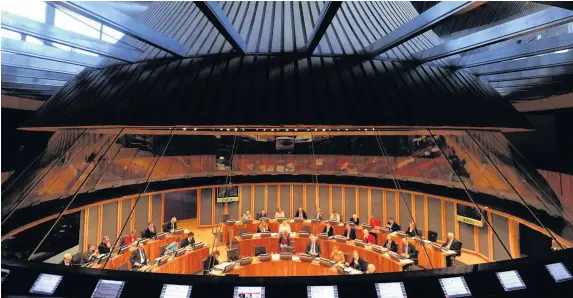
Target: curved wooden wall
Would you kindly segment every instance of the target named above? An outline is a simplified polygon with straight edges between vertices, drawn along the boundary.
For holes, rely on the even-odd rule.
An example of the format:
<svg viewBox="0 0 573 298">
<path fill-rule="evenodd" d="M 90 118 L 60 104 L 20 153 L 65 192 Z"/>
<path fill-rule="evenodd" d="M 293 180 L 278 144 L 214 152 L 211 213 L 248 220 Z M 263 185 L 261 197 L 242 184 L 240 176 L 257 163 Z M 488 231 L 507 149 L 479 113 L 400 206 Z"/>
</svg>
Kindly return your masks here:
<svg viewBox="0 0 573 298">
<path fill-rule="evenodd" d="M 215 204 L 215 191 L 217 186 L 186 188 L 146 194 L 142 196 L 123 234 L 126 235 L 130 229 L 143 230 L 148 221 L 153 221 L 157 227 L 173 214 L 165 214 L 165 196 L 184 193 L 197 197 L 197 222 L 201 228 L 212 227 L 221 212 L 229 213 L 232 218 L 240 218 L 240 214 L 248 210 L 255 214 L 265 207 L 272 216 L 276 207 L 280 207 L 291 217 L 300 205 L 311 215 L 319 205 L 325 214 L 336 210 L 346 219 L 356 213 L 364 223 L 372 214 L 386 222 L 389 217 L 393 217 L 405 228 L 411 219 L 407 207 L 411 208 L 413 217 L 418 227 L 427 235 L 427 229 L 438 232 L 438 242 L 443 241 L 448 232 L 453 232 L 456 238 L 464 243 L 464 251 L 478 256 L 487 261 L 510 259 L 488 225 L 481 228 L 460 223 L 456 219 L 457 204 L 472 206 L 467 202 L 434 195 L 404 190 L 401 197 L 395 189 L 378 188 L 349 185 L 286 183 L 282 184 L 239 184 L 239 201 L 225 204 Z M 67 211 L 66 214 L 81 212 L 82 228 L 80 234 L 80 247 L 85 248 L 88 243 L 98 243 L 102 236 L 106 235 L 115 240 L 138 196 L 134 195 L 100 202 Z M 510 251 L 513 258 L 520 258 L 519 245 L 519 223 L 544 234 L 548 234 L 543 228 L 514 216 L 488 208 L 488 218 L 504 244 Z M 54 215 L 21 227 L 3 236 L 2 240 L 58 216 Z M 568 247 L 573 246 L 568 240 L 558 237 L 562 244 Z M 432 216 L 439 213 L 440 217 Z"/>
</svg>

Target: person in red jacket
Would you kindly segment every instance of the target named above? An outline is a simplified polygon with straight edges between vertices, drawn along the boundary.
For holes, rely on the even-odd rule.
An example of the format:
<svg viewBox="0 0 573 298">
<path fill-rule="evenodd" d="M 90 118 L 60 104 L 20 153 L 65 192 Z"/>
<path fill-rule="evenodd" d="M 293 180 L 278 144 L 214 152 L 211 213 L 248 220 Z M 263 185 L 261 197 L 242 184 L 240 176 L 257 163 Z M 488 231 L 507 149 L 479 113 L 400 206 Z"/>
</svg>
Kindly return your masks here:
<svg viewBox="0 0 573 298">
<path fill-rule="evenodd" d="M 376 216 L 372 215 L 369 223 L 373 228 L 379 228 L 381 225 L 381 221 L 376 218 Z"/>
<path fill-rule="evenodd" d="M 376 244 L 376 242 L 374 236 L 372 234 L 371 235 L 367 229 L 363 229 L 363 237 L 362 241 L 365 243 L 372 244 Z"/>
<path fill-rule="evenodd" d="M 130 245 L 138 240 L 137 236 L 136 235 L 136 229 L 132 230 L 130 234 L 125 237 L 124 241 L 124 245 Z"/>
</svg>

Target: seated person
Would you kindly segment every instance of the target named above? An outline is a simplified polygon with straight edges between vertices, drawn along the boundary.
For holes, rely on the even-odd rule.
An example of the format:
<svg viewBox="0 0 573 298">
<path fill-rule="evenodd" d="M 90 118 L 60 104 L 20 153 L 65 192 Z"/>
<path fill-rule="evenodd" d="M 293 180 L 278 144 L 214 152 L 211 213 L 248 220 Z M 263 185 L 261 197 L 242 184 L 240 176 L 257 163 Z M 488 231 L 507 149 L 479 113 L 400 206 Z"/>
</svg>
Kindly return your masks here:
<svg viewBox="0 0 573 298">
<path fill-rule="evenodd" d="M 194 234 L 193 232 L 189 232 L 187 237 L 185 238 L 181 241 L 180 246 L 181 248 L 190 246 L 193 247 L 194 247 L 195 243 Z"/>
<path fill-rule="evenodd" d="M 323 228 L 322 233 L 326 233 L 328 236 L 329 237 L 333 237 L 334 235 L 334 231 L 333 226 L 332 228 L 329 222 L 326 222 L 326 226 Z"/>
<path fill-rule="evenodd" d="M 411 237 L 418 236 L 418 233 L 416 228 L 414 224 L 414 222 L 410 222 L 408 227 L 405 232 L 407 236 Z"/>
<path fill-rule="evenodd" d="M 322 220 L 323 220 L 323 214 L 321 210 L 321 208 L 318 208 L 313 219 Z"/>
<path fill-rule="evenodd" d="M 349 264 L 347 261 L 346 265 L 356 270 L 358 270 L 364 272 L 367 270 L 367 263 L 364 259 L 360 257 L 358 251 L 356 250 L 354 250 L 352 259 Z"/>
<path fill-rule="evenodd" d="M 456 251 L 456 255 L 452 255 L 447 257 L 446 258 L 446 266 L 450 268 L 453 264 L 453 260 L 457 254 L 458 255 L 462 254 L 461 253 L 461 243 L 454 238 L 454 234 L 450 232 L 450 233 L 447 234 L 447 239 L 445 243 L 441 246 L 448 250 L 451 250 Z"/>
<path fill-rule="evenodd" d="M 250 212 L 250 211 L 247 210 L 243 215 L 241 219 L 242 220 L 252 220 L 252 216 Z"/>
<path fill-rule="evenodd" d="M 135 229 L 131 231 L 131 233 L 124 238 L 124 245 L 130 245 L 138 240 L 137 236 L 136 235 L 136 231 Z"/>
<path fill-rule="evenodd" d="M 380 228 L 381 226 L 381 221 L 376 218 L 376 216 L 372 215 L 369 223 L 373 228 Z"/>
<path fill-rule="evenodd" d="M 154 226 L 153 222 L 149 222 L 147 227 L 144 231 L 143 236 L 145 238 L 152 238 L 156 236 L 157 232 Z"/>
<path fill-rule="evenodd" d="M 59 264 L 66 266 L 73 266 L 72 261 L 72 255 L 70 253 L 66 253 L 63 258 L 63 261 Z"/>
<path fill-rule="evenodd" d="M 305 253 L 310 255 L 314 257 L 320 257 L 321 250 L 320 245 L 317 241 L 316 243 L 316 237 L 315 235 L 311 235 L 310 240 L 311 238 L 311 242 L 307 244 L 307 246 L 305 252 Z"/>
<path fill-rule="evenodd" d="M 307 216 L 305 211 L 304 211 L 302 207 L 301 208 L 300 206 L 295 214 L 295 218 L 298 218 L 307 219 Z"/>
<path fill-rule="evenodd" d="M 259 226 L 257 228 L 257 233 L 266 232 L 271 232 L 270 228 L 267 223 L 263 221 L 264 222 L 260 222 Z"/>
<path fill-rule="evenodd" d="M 356 231 L 350 224 L 346 224 L 346 228 L 343 234 L 344 237 L 348 239 L 346 240 L 355 240 L 356 238 Z"/>
<path fill-rule="evenodd" d="M 367 229 L 363 229 L 363 237 L 362 241 L 365 243 L 370 244 L 377 244 L 376 241 L 375 237 L 371 234 L 370 233 Z"/>
<path fill-rule="evenodd" d="M 375 273 L 376 269 L 374 265 L 375 264 L 368 264 L 366 272 L 366 274 L 371 274 Z"/>
<path fill-rule="evenodd" d="M 177 239 L 169 244 L 165 249 L 164 256 L 168 255 L 172 255 L 176 252 L 182 239 L 178 238 Z"/>
<path fill-rule="evenodd" d="M 386 226 L 388 228 L 393 232 L 398 231 L 400 230 L 400 226 L 397 224 L 393 218 L 389 218 L 389 220 Z"/>
<path fill-rule="evenodd" d="M 261 210 L 261 212 L 256 214 L 256 220 L 260 220 L 262 218 L 268 218 L 266 210 L 262 209 L 264 210 Z"/>
<path fill-rule="evenodd" d="M 355 224 L 355 225 L 359 225 L 360 223 L 360 221 L 356 214 L 353 214 L 351 218 L 348 220 L 351 222 Z"/>
<path fill-rule="evenodd" d="M 555 251 L 562 250 L 562 248 L 559 244 L 555 239 L 552 239 L 551 250 L 551 251 Z M 448 237 L 450 233 L 451 234 L 450 232 L 448 235 Z"/>
<path fill-rule="evenodd" d="M 208 267 L 203 269 L 205 270 L 210 270 L 215 266 L 219 264 L 218 257 L 220 256 L 220 252 L 218 250 L 214 250 L 209 256 L 207 259 L 208 259 L 207 266 Z"/>
<path fill-rule="evenodd" d="M 291 232 L 291 228 L 288 222 L 286 220 L 284 221 L 283 221 L 279 227 L 279 231 L 277 232 L 282 233 L 286 231 L 290 234 Z"/>
<path fill-rule="evenodd" d="M 289 252 L 290 242 L 290 233 L 284 232 L 280 235 L 279 239 L 278 243 L 279 243 L 280 252 Z"/>
<path fill-rule="evenodd" d="M 83 264 L 88 263 L 98 258 L 99 256 L 99 252 L 96 248 L 95 244 L 89 244 L 88 246 L 88 250 L 82 254 L 81 260 L 80 263 Z"/>
<path fill-rule="evenodd" d="M 392 240 L 392 236 L 388 234 L 386 240 L 382 246 L 393 252 L 397 252 L 397 244 Z"/>
<path fill-rule="evenodd" d="M 343 252 L 339 250 L 338 246 L 334 246 L 333 250 L 331 254 L 330 259 L 339 264 L 343 264 L 346 262 L 344 253 Z"/>
<path fill-rule="evenodd" d="M 167 232 L 172 233 L 177 229 L 177 219 L 174 217 L 172 217 L 170 221 L 170 222 L 165 223 L 163 226 L 163 232 Z"/>
<path fill-rule="evenodd" d="M 130 262 L 132 265 L 132 269 L 136 269 L 148 264 L 148 260 L 149 261 L 147 257 L 144 248 L 144 244 L 140 243 L 139 242 L 137 250 L 135 250 L 132 254 L 130 258 Z"/>
<path fill-rule="evenodd" d="M 330 221 L 335 221 L 340 222 L 340 215 L 338 214 L 336 210 L 334 210 L 333 213 L 330 218 Z"/>
<path fill-rule="evenodd" d="M 417 264 L 418 252 L 414 246 L 415 245 L 410 244 L 407 238 L 402 238 L 402 248 L 400 254 L 403 258 L 410 259 L 414 261 L 414 264 Z"/>
<path fill-rule="evenodd" d="M 98 249 L 99 253 L 102 254 L 109 254 L 111 250 L 111 244 L 108 236 L 104 236 L 101 243 L 99 244 Z"/>
<path fill-rule="evenodd" d="M 275 214 L 275 219 L 278 218 L 286 218 L 284 211 L 280 208 L 277 208 L 277 210 Z"/>
</svg>

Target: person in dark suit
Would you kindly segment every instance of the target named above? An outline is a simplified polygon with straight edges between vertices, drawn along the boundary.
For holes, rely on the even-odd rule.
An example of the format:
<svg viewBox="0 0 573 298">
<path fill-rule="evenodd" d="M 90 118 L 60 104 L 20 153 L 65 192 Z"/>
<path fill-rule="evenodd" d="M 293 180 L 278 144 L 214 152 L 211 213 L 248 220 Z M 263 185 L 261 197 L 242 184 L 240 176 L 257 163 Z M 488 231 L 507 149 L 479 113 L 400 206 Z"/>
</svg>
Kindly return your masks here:
<svg viewBox="0 0 573 298">
<path fill-rule="evenodd" d="M 364 259 L 360 257 L 357 250 L 354 250 L 353 253 L 353 257 L 350 263 L 346 263 L 346 265 L 354 269 L 364 272 L 366 272 L 367 268 L 367 263 Z"/>
<path fill-rule="evenodd" d="M 354 215 L 349 219 L 349 222 L 351 222 L 355 224 L 355 225 L 359 225 L 360 223 L 360 221 L 356 214 L 352 214 Z"/>
<path fill-rule="evenodd" d="M 60 264 L 66 266 L 73 266 L 72 261 L 72 255 L 68 253 L 64 255 L 63 260 Z"/>
<path fill-rule="evenodd" d="M 108 236 L 104 236 L 101 243 L 99 244 L 98 249 L 99 253 L 102 254 L 106 254 L 110 253 L 111 249 L 111 244 Z"/>
<path fill-rule="evenodd" d="M 295 214 L 295 218 L 300 218 L 307 219 L 307 216 L 305 211 L 304 211 L 302 207 L 301 208 L 300 206 Z"/>
<path fill-rule="evenodd" d="M 157 232 L 154 226 L 153 222 L 149 222 L 147 227 L 144 231 L 142 235 L 143 238 L 152 238 L 156 236 Z"/>
<path fill-rule="evenodd" d="M 165 223 L 163 226 L 163 232 L 167 232 L 172 233 L 177 229 L 177 219 L 174 217 L 172 217 L 170 221 L 170 222 Z"/>
<path fill-rule="evenodd" d="M 322 233 L 326 233 L 328 236 L 329 237 L 333 237 L 334 235 L 334 231 L 333 227 L 330 226 L 330 223 L 327 222 L 325 227 L 323 228 Z"/>
<path fill-rule="evenodd" d="M 389 218 L 389 220 L 386 227 L 390 229 L 393 232 L 398 231 L 400 230 L 400 226 L 397 224 L 393 218 Z"/>
<path fill-rule="evenodd" d="M 415 245 L 410 244 L 407 238 L 402 238 L 402 248 L 400 254 L 402 257 L 413 260 L 415 265 L 417 265 L 418 257 L 418 252 L 414 246 Z"/>
<path fill-rule="evenodd" d="M 397 245 L 392 239 L 391 235 L 387 235 L 387 238 L 383 245 L 383 247 L 384 247 L 393 252 L 396 252 L 397 254 Z"/>
<path fill-rule="evenodd" d="M 94 260 L 99 256 L 99 252 L 96 248 L 95 244 L 89 244 L 88 246 L 88 250 L 82 254 L 80 262 L 82 264 L 88 263 Z"/>
<path fill-rule="evenodd" d="M 193 232 L 189 232 L 187 237 L 181 241 L 181 248 L 191 246 L 192 248 L 195 244 L 194 234 Z"/>
<path fill-rule="evenodd" d="M 203 268 L 206 270 L 210 270 L 215 266 L 219 264 L 218 257 L 220 256 L 220 252 L 218 250 L 214 250 L 208 257 L 207 260 L 208 258 L 207 268 Z"/>
<path fill-rule="evenodd" d="M 355 240 L 356 238 L 356 230 L 349 225 L 351 224 L 346 224 L 346 228 L 343 234 L 344 237 L 348 239 L 346 240 Z"/>
<path fill-rule="evenodd" d="M 410 222 L 408 227 L 405 232 L 407 236 L 411 237 L 418 236 L 418 232 L 416 227 L 414 223 L 415 222 Z"/>
<path fill-rule="evenodd" d="M 285 231 L 280 235 L 278 243 L 279 243 L 279 247 L 281 252 L 286 252 L 288 251 L 288 247 L 290 247 L 290 233 L 289 233 Z"/>
<path fill-rule="evenodd" d="M 321 250 L 320 245 L 317 241 L 316 243 L 316 237 L 315 235 L 311 235 L 311 242 L 307 244 L 307 246 L 305 252 L 305 253 L 310 255 L 314 257 L 320 257 Z"/>
<path fill-rule="evenodd" d="M 136 269 L 141 267 L 147 265 L 149 261 L 147 257 L 144 249 L 144 245 L 141 243 L 138 244 L 138 249 L 133 252 L 130 258 L 130 261 L 132 265 L 132 269 Z"/>
<path fill-rule="evenodd" d="M 264 210 L 261 210 L 261 212 L 256 214 L 256 220 L 260 220 L 260 218 L 268 218 L 266 210 L 262 209 Z"/>
<path fill-rule="evenodd" d="M 456 252 L 456 255 L 448 256 L 446 259 L 446 263 L 447 267 L 451 267 L 453 265 L 453 261 L 455 257 L 461 254 L 461 243 L 454 238 L 454 234 L 452 233 L 448 233 L 447 236 L 447 240 L 446 242 L 442 244 L 442 247 L 448 250 L 452 250 Z"/>
</svg>

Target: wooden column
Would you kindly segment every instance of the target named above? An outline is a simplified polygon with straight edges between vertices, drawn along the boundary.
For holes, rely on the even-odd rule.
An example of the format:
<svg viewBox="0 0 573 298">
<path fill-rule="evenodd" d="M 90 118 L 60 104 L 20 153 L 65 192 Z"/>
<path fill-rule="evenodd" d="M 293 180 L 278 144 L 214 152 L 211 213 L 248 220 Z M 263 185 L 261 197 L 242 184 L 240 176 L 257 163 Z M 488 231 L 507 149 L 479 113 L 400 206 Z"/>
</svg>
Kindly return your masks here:
<svg viewBox="0 0 573 298">
<path fill-rule="evenodd" d="M 519 239 L 519 223 L 514 220 L 510 218 L 508 219 L 509 237 L 509 241 L 510 251 L 512 258 L 519 258 L 520 256 Z"/>
</svg>

